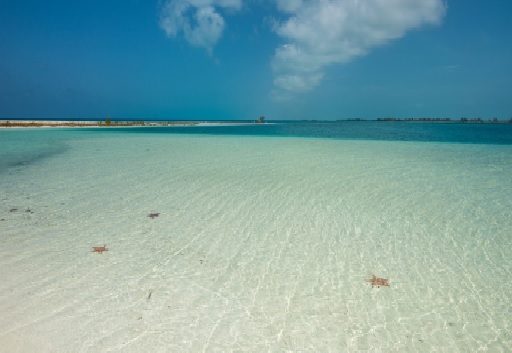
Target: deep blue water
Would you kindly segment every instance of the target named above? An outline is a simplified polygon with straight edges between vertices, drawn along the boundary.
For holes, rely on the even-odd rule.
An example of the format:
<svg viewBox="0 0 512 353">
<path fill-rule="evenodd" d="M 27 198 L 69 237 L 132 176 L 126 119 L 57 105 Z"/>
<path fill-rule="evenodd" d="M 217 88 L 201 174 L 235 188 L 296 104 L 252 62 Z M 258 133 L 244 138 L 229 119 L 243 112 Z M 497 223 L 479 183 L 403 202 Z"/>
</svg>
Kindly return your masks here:
<svg viewBox="0 0 512 353">
<path fill-rule="evenodd" d="M 357 121 L 344 121 L 342 122 L 290 122 L 268 123 L 259 125 L 251 124 L 204 126 L 158 127 L 105 128 L 100 130 L 118 133 L 190 134 L 227 135 L 245 135 L 320 138 L 395 141 L 413 141 L 481 144 L 512 144 L 512 124 L 440 123 Z M 93 131 L 97 132 L 96 127 Z"/>
</svg>

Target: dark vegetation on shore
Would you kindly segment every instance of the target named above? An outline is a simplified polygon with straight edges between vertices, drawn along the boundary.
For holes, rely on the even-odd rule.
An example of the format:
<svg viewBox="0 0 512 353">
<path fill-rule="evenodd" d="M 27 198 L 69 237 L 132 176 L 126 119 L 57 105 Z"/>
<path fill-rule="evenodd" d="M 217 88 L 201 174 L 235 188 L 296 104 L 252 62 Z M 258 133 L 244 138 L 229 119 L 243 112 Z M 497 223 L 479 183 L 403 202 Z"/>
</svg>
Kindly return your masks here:
<svg viewBox="0 0 512 353">
<path fill-rule="evenodd" d="M 508 120 L 498 120 L 498 118 L 494 118 L 486 120 L 479 118 L 470 119 L 463 117 L 458 120 L 454 120 L 450 118 L 400 118 L 388 117 L 386 118 L 379 118 L 375 121 L 384 122 L 418 122 L 441 123 L 474 123 L 481 124 L 485 123 L 498 124 L 508 124 L 512 123 L 512 118 Z M 354 118 L 345 120 L 352 121 L 369 121 L 369 120 L 358 118 Z"/>
<path fill-rule="evenodd" d="M 230 121 L 161 121 L 120 121 L 112 120 L 108 117 L 103 121 L 75 121 L 71 120 L 67 121 L 35 120 L 0 120 L 0 127 L 115 127 L 170 126 L 193 126 L 202 123 L 230 123 Z M 385 118 L 379 118 L 375 120 L 371 119 L 358 118 L 340 119 L 335 121 L 338 122 L 348 121 L 353 122 L 390 122 L 447 123 L 480 124 L 512 124 L 512 118 L 508 120 L 499 120 L 496 118 L 486 120 L 479 118 L 470 119 L 462 117 L 458 120 L 454 120 L 449 118 L 398 118 L 389 117 Z M 243 121 L 246 123 L 253 123 L 262 124 L 266 118 L 262 116 L 257 121 Z M 295 122 L 323 122 L 318 120 L 298 120 Z"/>
<path fill-rule="evenodd" d="M 107 121 L 103 122 L 83 121 L 39 121 L 13 120 L 0 121 L 0 127 L 120 127 L 143 126 L 189 126 L 196 125 L 196 122 L 174 122 L 176 121 L 163 122 L 127 121 Z"/>
</svg>

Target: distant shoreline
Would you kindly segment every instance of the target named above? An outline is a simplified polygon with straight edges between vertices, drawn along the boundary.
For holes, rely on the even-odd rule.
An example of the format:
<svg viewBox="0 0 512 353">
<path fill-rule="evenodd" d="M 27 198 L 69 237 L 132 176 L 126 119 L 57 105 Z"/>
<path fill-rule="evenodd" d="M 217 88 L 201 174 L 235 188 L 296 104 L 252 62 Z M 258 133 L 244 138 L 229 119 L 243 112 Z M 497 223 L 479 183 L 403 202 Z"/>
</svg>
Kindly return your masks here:
<svg viewBox="0 0 512 353">
<path fill-rule="evenodd" d="M 214 126 L 237 125 L 259 125 L 259 121 L 113 121 L 105 122 L 107 121 L 59 120 L 30 120 L 0 120 L 0 128 L 50 128 L 55 127 L 87 128 L 94 127 L 150 127 L 195 126 Z M 314 123 L 362 122 L 389 123 L 401 122 L 406 123 L 425 123 L 448 124 L 512 124 L 512 119 L 508 120 L 501 120 L 493 119 L 489 120 L 475 119 L 468 119 L 462 118 L 459 120 L 432 118 L 409 118 L 405 119 L 395 118 L 380 118 L 375 120 L 357 119 L 347 119 L 330 121 L 316 120 L 290 120 L 289 122 L 303 123 L 307 122 Z M 267 121 L 262 124 L 269 124 L 283 122 L 278 120 L 276 121 Z"/>
<path fill-rule="evenodd" d="M 75 121 L 71 120 L 67 121 L 47 120 L 0 120 L 0 128 L 35 128 L 76 127 L 80 128 L 83 127 L 107 127 L 154 127 L 177 126 L 205 126 L 243 124 L 257 124 L 254 122 L 238 122 L 194 121 L 112 121 L 108 123 L 102 121 L 98 122 L 92 121 Z"/>
<path fill-rule="evenodd" d="M 512 123 L 512 119 L 506 120 L 499 120 L 496 118 L 486 120 L 479 118 L 469 119 L 464 117 L 457 120 L 453 120 L 449 118 L 407 118 L 403 119 L 399 118 L 379 118 L 375 121 L 382 122 L 394 122 L 431 123 L 457 123 L 468 124 L 466 123 L 475 124 L 507 124 Z M 365 121 L 358 119 L 347 119 L 350 121 Z"/>
</svg>

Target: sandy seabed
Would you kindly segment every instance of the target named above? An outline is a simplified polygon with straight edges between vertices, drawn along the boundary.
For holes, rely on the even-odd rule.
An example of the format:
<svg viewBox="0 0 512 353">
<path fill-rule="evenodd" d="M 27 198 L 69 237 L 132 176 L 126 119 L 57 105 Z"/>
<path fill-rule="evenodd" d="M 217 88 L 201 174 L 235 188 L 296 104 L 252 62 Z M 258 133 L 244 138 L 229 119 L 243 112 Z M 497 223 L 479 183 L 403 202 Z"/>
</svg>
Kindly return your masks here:
<svg viewBox="0 0 512 353">
<path fill-rule="evenodd" d="M 511 146 L 490 146 L 248 137 L 112 135 L 94 135 L 68 139 L 64 151 L 1 171 L 0 228 L 0 346 L 9 352 L 58 351 L 78 352 L 259 351 L 386 351 L 427 352 L 508 351 L 512 349 L 510 318 L 512 288 L 508 280 L 512 267 L 510 248 L 512 192 L 507 183 L 512 171 Z M 389 279 L 390 287 L 373 288 L 365 280 L 373 274 Z M 105 244 L 109 250 L 101 254 L 90 251 Z"/>
</svg>

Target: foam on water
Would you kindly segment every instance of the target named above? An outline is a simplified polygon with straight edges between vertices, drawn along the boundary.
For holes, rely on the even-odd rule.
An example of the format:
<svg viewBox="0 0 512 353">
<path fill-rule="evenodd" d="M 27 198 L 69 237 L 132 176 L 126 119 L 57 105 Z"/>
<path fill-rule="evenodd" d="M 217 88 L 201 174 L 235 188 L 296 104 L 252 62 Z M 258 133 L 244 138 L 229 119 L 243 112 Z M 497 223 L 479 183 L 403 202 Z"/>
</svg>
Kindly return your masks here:
<svg viewBox="0 0 512 353">
<path fill-rule="evenodd" d="M 462 352 L 482 350 L 501 351 L 512 350 L 510 319 L 512 300 L 510 238 L 512 231 L 512 146 L 404 142 L 348 141 L 295 138 L 232 136 L 86 134 L 67 140 L 67 149 L 40 162 L 13 168 L 1 175 L 0 224 L 0 344 L 15 351 L 116 351 L 355 351 Z M 372 288 L 365 280 L 373 274 L 389 279 L 390 287 Z M 91 252 L 92 247 L 106 245 L 109 250 L 101 254 Z M 146 216 L 154 211 L 161 214 L 153 219 Z"/>
</svg>

